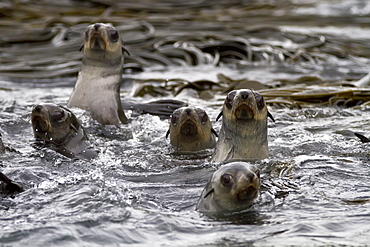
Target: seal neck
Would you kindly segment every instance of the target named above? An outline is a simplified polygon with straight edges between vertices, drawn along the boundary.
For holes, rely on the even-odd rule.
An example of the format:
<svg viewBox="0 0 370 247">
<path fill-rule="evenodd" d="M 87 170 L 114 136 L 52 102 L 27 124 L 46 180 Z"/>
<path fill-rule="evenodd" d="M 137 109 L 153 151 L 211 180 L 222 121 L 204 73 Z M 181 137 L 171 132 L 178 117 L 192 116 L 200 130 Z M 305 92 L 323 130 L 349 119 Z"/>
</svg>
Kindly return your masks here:
<svg viewBox="0 0 370 247">
<path fill-rule="evenodd" d="M 230 120 L 224 119 L 223 120 L 222 128 L 224 129 L 224 132 L 228 133 L 232 133 L 237 136 L 244 138 L 249 138 L 258 137 L 258 139 L 267 139 L 267 118 L 266 118 L 262 120 L 255 120 L 257 119 L 250 120 L 244 121 L 246 120 L 231 120 L 234 122 L 230 122 Z"/>
<path fill-rule="evenodd" d="M 123 56 L 121 55 L 119 56 L 113 56 L 115 57 L 109 56 L 109 58 L 108 58 L 105 56 L 88 56 L 90 57 L 84 56 L 82 59 L 82 65 L 85 66 L 104 67 L 104 68 L 111 67 L 122 67 L 123 63 Z"/>
</svg>

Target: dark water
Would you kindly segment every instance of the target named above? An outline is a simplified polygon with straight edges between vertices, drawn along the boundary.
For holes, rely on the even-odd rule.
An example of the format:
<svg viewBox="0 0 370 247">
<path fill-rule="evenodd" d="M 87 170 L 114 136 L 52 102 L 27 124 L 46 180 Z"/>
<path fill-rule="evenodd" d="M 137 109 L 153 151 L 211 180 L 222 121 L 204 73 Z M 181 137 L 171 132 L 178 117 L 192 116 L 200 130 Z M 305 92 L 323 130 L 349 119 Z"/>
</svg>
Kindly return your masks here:
<svg viewBox="0 0 370 247">
<path fill-rule="evenodd" d="M 366 246 L 370 241 L 370 184 L 369 145 L 358 140 L 352 132 L 358 132 L 370 137 L 369 127 L 370 113 L 367 104 L 370 94 L 367 88 L 358 89 L 344 86 L 361 78 L 370 71 L 370 3 L 364 0 L 322 1 L 188 1 L 127 1 L 61 1 L 53 4 L 46 1 L 25 1 L 16 5 L 8 0 L 0 3 L 0 128 L 4 144 L 13 149 L 0 156 L 1 171 L 25 187 L 26 191 L 15 196 L 0 198 L 0 246 L 51 246 L 56 245 L 73 246 L 116 245 L 153 246 Z M 73 109 L 88 132 L 90 140 L 100 153 L 98 158 L 90 161 L 69 159 L 49 149 L 35 146 L 29 116 L 33 105 L 42 102 L 66 104 L 76 79 L 81 56 L 78 52 L 86 25 L 96 22 L 111 22 L 119 29 L 131 56 L 126 58 L 125 80 L 121 90 L 123 100 L 144 101 L 166 98 L 175 98 L 206 109 L 217 131 L 221 122 L 215 122 L 227 90 L 235 86 L 235 81 L 257 81 L 276 122 L 269 122 L 269 138 L 270 158 L 259 162 L 262 178 L 262 190 L 253 211 L 221 218 L 210 218 L 195 211 L 195 205 L 206 182 L 215 170 L 217 165 L 208 163 L 212 151 L 190 156 L 173 154 L 165 137 L 169 122 L 156 116 L 139 115 L 127 110 L 131 123 L 118 127 L 101 127 L 81 110 Z M 189 82 L 208 80 L 218 84 L 210 90 L 190 89 Z M 139 97 L 134 93 L 144 84 L 153 86 L 156 91 Z M 227 83 L 219 73 L 235 80 Z M 203 96 L 208 92 L 215 96 L 210 99 Z"/>
</svg>

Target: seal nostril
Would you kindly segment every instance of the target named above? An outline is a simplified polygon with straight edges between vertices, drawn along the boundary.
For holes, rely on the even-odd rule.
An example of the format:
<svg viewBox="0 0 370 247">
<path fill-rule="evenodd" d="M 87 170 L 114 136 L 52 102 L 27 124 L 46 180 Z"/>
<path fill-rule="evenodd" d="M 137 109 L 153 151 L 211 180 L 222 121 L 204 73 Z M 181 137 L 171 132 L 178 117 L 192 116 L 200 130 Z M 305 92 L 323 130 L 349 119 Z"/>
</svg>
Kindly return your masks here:
<svg viewBox="0 0 370 247">
<path fill-rule="evenodd" d="M 102 24 L 97 23 L 93 25 L 95 26 L 94 27 L 96 31 L 98 30 L 101 25 Z"/>
<path fill-rule="evenodd" d="M 192 109 L 189 108 L 185 109 L 185 111 L 189 116 L 191 112 L 191 110 Z"/>
<path fill-rule="evenodd" d="M 242 91 L 240 94 L 243 99 L 247 99 L 249 94 L 247 91 Z"/>
<path fill-rule="evenodd" d="M 249 173 L 248 171 L 247 176 L 250 181 L 253 181 L 253 179 L 255 175 L 254 173 L 250 172 Z"/>
<path fill-rule="evenodd" d="M 39 105 L 35 106 L 34 110 L 35 108 L 35 111 L 40 112 L 42 110 L 43 106 L 42 105 Z"/>
</svg>

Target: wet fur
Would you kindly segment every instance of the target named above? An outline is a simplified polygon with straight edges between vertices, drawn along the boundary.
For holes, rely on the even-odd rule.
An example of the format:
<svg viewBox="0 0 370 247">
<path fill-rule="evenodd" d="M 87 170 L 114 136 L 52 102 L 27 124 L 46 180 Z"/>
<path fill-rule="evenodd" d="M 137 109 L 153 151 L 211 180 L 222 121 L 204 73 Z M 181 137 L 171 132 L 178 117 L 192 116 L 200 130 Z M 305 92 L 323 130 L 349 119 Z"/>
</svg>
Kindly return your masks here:
<svg viewBox="0 0 370 247">
<path fill-rule="evenodd" d="M 82 67 L 78 75 L 77 81 L 68 103 L 68 107 L 77 107 L 90 112 L 92 118 L 104 125 L 117 125 L 128 122 L 127 118 L 124 113 L 120 97 L 120 85 L 122 80 L 123 66 L 123 51 L 124 49 L 120 40 L 116 42 L 111 42 L 107 36 L 108 30 L 112 26 L 103 24 L 99 24 L 100 26 L 96 32 L 93 24 L 87 28 L 90 34 L 86 39 L 85 43 L 80 49 L 84 55 L 82 62 Z M 96 49 L 96 42 L 91 36 L 96 35 L 97 31 L 100 35 L 98 36 L 105 41 L 98 42 L 106 44 L 100 49 Z"/>
<path fill-rule="evenodd" d="M 175 151 L 185 152 L 198 151 L 215 147 L 216 141 L 216 136 L 215 132 L 212 128 L 211 122 L 208 117 L 207 122 L 203 124 L 199 116 L 197 111 L 205 111 L 201 109 L 183 107 L 176 110 L 176 112 L 181 112 L 175 126 L 171 120 L 169 129 L 167 133 L 166 137 L 170 136 L 170 142 L 172 146 L 177 150 Z M 195 133 L 189 134 L 183 133 L 182 128 L 191 122 L 194 129 Z M 189 114 L 185 112 L 186 110 L 190 111 Z"/>
<path fill-rule="evenodd" d="M 52 146 L 56 151 L 68 157 L 72 158 L 76 157 L 78 158 L 91 159 L 96 157 L 97 153 L 90 149 L 90 144 L 83 128 L 74 114 L 68 109 L 62 106 L 53 104 L 39 104 L 33 108 L 31 118 L 35 140 L 43 141 L 47 144 Z M 51 112 L 56 109 L 66 112 L 64 113 L 66 118 L 58 124 L 54 123 L 51 116 Z M 41 131 L 37 130 L 36 117 L 42 119 L 48 127 L 47 130 Z M 36 110 L 36 107 L 40 107 L 41 110 Z"/>
<path fill-rule="evenodd" d="M 233 108 L 229 109 L 224 105 L 221 113 L 218 118 L 222 116 L 222 125 L 214 153 L 212 158 L 212 162 L 221 162 L 234 159 L 251 160 L 263 159 L 268 157 L 267 123 L 267 117 L 268 113 L 265 105 L 260 111 L 257 108 L 256 102 L 254 98 L 248 98 L 246 103 L 240 100 L 240 91 L 248 91 L 250 96 L 248 97 L 253 97 L 253 92 L 250 90 L 238 90 L 233 102 Z M 254 115 L 253 119 L 244 120 L 236 119 L 235 114 L 236 108 L 243 104 L 247 104 L 249 108 L 253 111 Z"/>
<path fill-rule="evenodd" d="M 233 162 L 224 165 L 214 173 L 206 185 L 202 192 L 197 204 L 197 210 L 204 213 L 228 212 L 245 209 L 251 206 L 258 195 L 260 184 L 260 177 L 258 169 L 245 162 Z M 227 173 L 233 176 L 233 181 L 229 188 L 221 183 L 221 176 Z M 239 200 L 237 194 L 240 190 L 246 189 L 252 187 L 255 189 L 250 190 L 249 198 L 245 200 Z"/>
</svg>

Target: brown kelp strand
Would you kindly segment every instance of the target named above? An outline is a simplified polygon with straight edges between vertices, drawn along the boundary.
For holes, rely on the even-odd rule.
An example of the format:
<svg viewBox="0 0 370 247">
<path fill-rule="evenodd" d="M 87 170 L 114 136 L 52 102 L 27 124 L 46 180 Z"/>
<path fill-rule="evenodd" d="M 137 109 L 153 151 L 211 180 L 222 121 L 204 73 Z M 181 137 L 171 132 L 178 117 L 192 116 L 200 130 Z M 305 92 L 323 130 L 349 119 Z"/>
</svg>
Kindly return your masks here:
<svg viewBox="0 0 370 247">
<path fill-rule="evenodd" d="M 166 79 L 159 79 L 135 80 L 133 95 L 143 97 L 148 94 L 153 97 L 164 96 L 175 96 L 187 89 L 192 89 L 198 92 L 200 99 L 202 93 L 206 91 L 215 94 L 223 95 L 233 90 L 242 89 L 247 89 L 258 90 L 264 97 L 267 103 L 275 105 L 297 108 L 312 105 L 324 105 L 344 107 L 351 107 L 360 105 L 366 102 L 370 101 L 370 89 L 337 86 L 334 82 L 332 86 L 323 83 L 318 77 L 302 77 L 295 80 L 275 81 L 264 83 L 255 80 L 243 79 L 232 79 L 222 74 L 218 74 L 218 81 L 202 80 L 194 81 L 190 81 L 179 79 L 170 80 Z"/>
<path fill-rule="evenodd" d="M 314 34 L 293 30 L 289 31 L 275 26 L 276 22 L 275 13 L 289 4 L 295 6 L 289 1 L 281 1 L 268 4 L 269 8 L 256 2 L 242 4 L 238 1 L 217 1 L 217 6 L 207 1 L 191 1 L 184 3 L 173 2 L 147 1 L 144 6 L 142 2 L 136 4 L 123 1 L 105 1 L 86 1 L 82 3 L 74 1 L 60 1 L 56 2 L 42 1 L 30 1 L 26 3 L 4 3 L 0 8 L 1 21 L 0 26 L 0 76 L 24 78 L 46 78 L 76 75 L 81 57 L 78 50 L 83 38 L 83 31 L 87 25 L 97 22 L 108 22 L 113 24 L 119 31 L 127 48 L 132 55 L 126 61 L 135 64 L 135 67 L 148 68 L 158 66 L 210 65 L 221 66 L 247 66 L 275 64 L 309 66 L 325 63 L 336 64 L 343 59 L 355 61 L 365 55 L 370 50 L 367 42 L 331 34 Z M 257 25 L 245 25 L 247 16 L 252 17 L 266 10 L 265 20 L 256 19 Z M 290 16 L 285 21 L 295 18 L 297 22 L 307 21 L 307 16 L 294 17 Z M 311 25 L 315 25 L 315 20 L 310 18 Z"/>
</svg>

